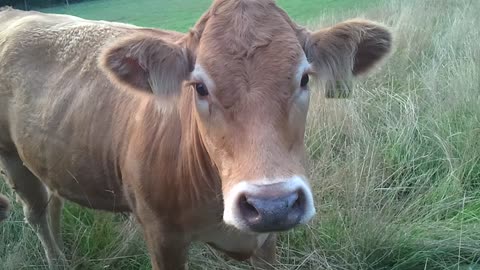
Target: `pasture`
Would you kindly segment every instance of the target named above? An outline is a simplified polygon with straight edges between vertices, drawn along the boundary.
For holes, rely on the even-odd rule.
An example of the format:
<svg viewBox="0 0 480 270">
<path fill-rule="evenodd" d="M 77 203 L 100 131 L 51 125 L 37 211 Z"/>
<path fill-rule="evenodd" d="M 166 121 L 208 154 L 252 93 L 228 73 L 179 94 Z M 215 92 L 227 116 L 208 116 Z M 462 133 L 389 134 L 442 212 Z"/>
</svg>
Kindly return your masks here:
<svg viewBox="0 0 480 270">
<path fill-rule="evenodd" d="M 321 87 L 315 88 L 310 109 L 306 137 L 310 163 L 310 177 L 316 198 L 317 216 L 310 225 L 282 234 L 279 246 L 280 269 L 370 269 L 374 270 L 447 269 L 480 269 L 480 45 L 480 32 L 475 30 L 480 23 L 480 1 L 472 0 L 336 0 L 280 0 L 279 5 L 285 8 L 293 18 L 313 29 L 354 17 L 363 17 L 379 21 L 390 27 L 394 34 L 394 51 L 386 63 L 371 76 L 354 81 L 352 98 L 335 100 L 323 98 Z M 150 269 L 150 264 L 142 239 L 130 217 L 87 210 L 69 203 L 64 211 L 63 228 L 66 255 L 75 269 Z M 91 19 L 102 19 L 186 31 L 208 6 L 210 0 L 158 1 L 100 0 L 42 10 L 46 12 L 67 13 Z M 42 247 L 31 228 L 24 224 L 21 205 L 14 203 L 14 193 L 1 181 L 0 192 L 11 196 L 14 208 L 8 220 L 0 225 L 0 269 L 47 269 Z M 189 269 L 248 269 L 247 265 L 226 260 L 219 254 L 202 245 L 196 245 L 190 252 Z"/>
<path fill-rule="evenodd" d="M 69 14 L 95 20 L 103 20 L 124 22 L 146 27 L 154 27 L 174 30 L 179 31 L 186 31 L 196 22 L 203 12 L 207 10 L 212 1 L 210 0 L 179 0 L 167 1 L 141 0 L 137 1 L 121 0 L 102 0 L 98 1 L 88 1 L 68 7 L 64 6 L 44 9 L 41 11 L 53 13 Z M 306 22 L 316 18 L 323 13 L 327 12 L 331 13 L 335 11 L 354 8 L 365 8 L 381 1 L 378 0 L 364 0 L 360 1 L 348 0 L 279 0 L 279 5 L 285 9 L 291 17 L 300 22 Z"/>
</svg>

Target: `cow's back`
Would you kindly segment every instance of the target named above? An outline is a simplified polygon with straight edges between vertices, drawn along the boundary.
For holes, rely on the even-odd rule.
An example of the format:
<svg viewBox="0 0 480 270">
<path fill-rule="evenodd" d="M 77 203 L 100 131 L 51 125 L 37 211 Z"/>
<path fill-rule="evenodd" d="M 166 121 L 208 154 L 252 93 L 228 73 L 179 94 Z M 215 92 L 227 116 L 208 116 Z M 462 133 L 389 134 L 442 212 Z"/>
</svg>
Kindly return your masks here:
<svg viewBox="0 0 480 270">
<path fill-rule="evenodd" d="M 51 105 L 59 96 L 71 94 L 74 87 L 79 91 L 83 80 L 108 83 L 105 77 L 100 74 L 96 62 L 96 58 L 102 46 L 108 41 L 124 33 L 125 29 L 110 26 L 106 23 L 99 23 L 80 19 L 72 16 L 45 14 L 37 12 L 28 12 L 7 8 L 0 12 L 0 124 L 3 131 L 7 120 L 12 117 L 16 110 L 20 110 L 24 106 L 28 106 L 30 110 L 38 114 L 38 107 L 44 107 L 47 102 Z M 4 146 L 8 141 L 4 131 L 0 137 L 0 146 Z M 39 115 L 31 115 L 35 118 Z"/>
<path fill-rule="evenodd" d="M 0 151 L 16 151 L 30 170 L 56 192 L 65 197 L 89 207 L 88 197 L 97 198 L 96 207 L 108 210 L 126 210 L 126 204 L 122 198 L 121 181 L 116 168 L 116 159 L 122 150 L 117 132 L 121 127 L 126 128 L 127 123 L 121 123 L 127 118 L 118 116 L 137 106 L 134 102 L 129 101 L 129 94 L 116 88 L 97 66 L 97 58 L 103 46 L 113 40 L 138 29 L 134 26 L 105 22 L 90 21 L 71 16 L 46 14 L 9 9 L 0 12 Z"/>
<path fill-rule="evenodd" d="M 0 55 L 2 62 L 2 77 L 2 81 L 8 80 L 12 83 L 21 84 L 27 82 L 38 84 L 51 83 L 62 79 L 62 70 L 76 70 L 78 75 L 91 74 L 97 74 L 98 70 L 96 60 L 102 46 L 110 40 L 114 39 L 130 30 L 127 25 L 118 26 L 112 23 L 100 22 L 84 20 L 73 16 L 63 15 L 45 14 L 37 12 L 28 12 L 8 9 L 0 12 Z M 18 75 L 26 72 L 30 73 L 28 77 Z M 69 79 L 81 78 L 80 75 Z"/>
</svg>

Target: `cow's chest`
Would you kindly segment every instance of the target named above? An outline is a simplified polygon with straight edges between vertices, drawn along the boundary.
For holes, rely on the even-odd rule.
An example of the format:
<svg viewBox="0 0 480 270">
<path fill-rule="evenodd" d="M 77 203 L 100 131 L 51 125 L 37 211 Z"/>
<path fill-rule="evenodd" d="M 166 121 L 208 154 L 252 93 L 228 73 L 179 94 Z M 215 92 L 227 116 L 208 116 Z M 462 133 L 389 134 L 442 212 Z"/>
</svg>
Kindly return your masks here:
<svg viewBox="0 0 480 270">
<path fill-rule="evenodd" d="M 236 259 L 243 260 L 249 258 L 257 249 L 261 247 L 267 238 L 269 234 L 250 234 L 221 225 L 204 231 L 196 236 L 196 240 L 204 242 Z"/>
</svg>

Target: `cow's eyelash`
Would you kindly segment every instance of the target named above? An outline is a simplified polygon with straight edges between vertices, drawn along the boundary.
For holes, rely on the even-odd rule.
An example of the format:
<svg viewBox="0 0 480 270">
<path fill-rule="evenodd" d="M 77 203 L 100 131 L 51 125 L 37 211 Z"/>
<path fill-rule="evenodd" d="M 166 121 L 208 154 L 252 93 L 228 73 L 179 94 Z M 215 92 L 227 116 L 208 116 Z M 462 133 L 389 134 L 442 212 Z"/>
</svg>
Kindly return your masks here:
<svg viewBox="0 0 480 270">
<path fill-rule="evenodd" d="M 196 85 L 196 84 L 203 83 L 202 81 L 198 80 L 190 80 L 192 81 L 187 81 L 185 82 L 185 86 L 190 87 L 192 87 Z"/>
</svg>

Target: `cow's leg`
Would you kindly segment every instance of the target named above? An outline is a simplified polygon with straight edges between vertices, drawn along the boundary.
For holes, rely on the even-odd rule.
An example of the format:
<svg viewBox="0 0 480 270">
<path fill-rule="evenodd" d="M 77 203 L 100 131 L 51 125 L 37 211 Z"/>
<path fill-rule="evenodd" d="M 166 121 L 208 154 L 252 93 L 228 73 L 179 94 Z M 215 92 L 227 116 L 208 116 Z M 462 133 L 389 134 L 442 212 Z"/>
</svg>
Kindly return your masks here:
<svg viewBox="0 0 480 270">
<path fill-rule="evenodd" d="M 254 254 L 251 259 L 251 262 L 255 269 L 275 269 L 274 266 L 276 263 L 276 233 L 270 233 L 264 243 Z"/>
<path fill-rule="evenodd" d="M 61 234 L 61 217 L 63 206 L 63 199 L 58 196 L 54 194 L 50 194 L 50 201 L 48 205 L 48 211 L 50 219 L 50 226 L 52 234 L 60 250 L 63 250 L 63 242 Z"/>
<path fill-rule="evenodd" d="M 154 224 L 143 226 L 147 246 L 151 257 L 152 269 L 155 270 L 183 270 L 187 269 L 186 262 L 186 256 L 188 245 L 181 237 L 176 237 L 176 234 L 165 231 L 162 231 L 160 226 L 154 226 Z"/>
<path fill-rule="evenodd" d="M 189 241 L 186 241 L 183 235 L 174 231 L 171 226 L 167 226 L 154 214 L 147 210 L 148 207 L 143 208 L 142 213 L 136 213 L 137 219 L 143 228 L 143 232 L 147 247 L 151 258 L 152 270 L 183 270 L 187 269 L 186 260 L 186 256 L 189 245 Z"/>
<path fill-rule="evenodd" d="M 16 153 L 6 153 L 0 152 L 0 160 L 6 172 L 8 181 L 17 194 L 23 205 L 24 214 L 26 220 L 34 230 L 39 238 L 45 251 L 48 262 L 50 267 L 56 269 L 65 267 L 65 258 L 58 246 L 51 232 L 48 219 L 48 207 L 49 199 L 48 192 L 45 186 L 24 166 L 22 161 Z"/>
</svg>

